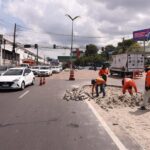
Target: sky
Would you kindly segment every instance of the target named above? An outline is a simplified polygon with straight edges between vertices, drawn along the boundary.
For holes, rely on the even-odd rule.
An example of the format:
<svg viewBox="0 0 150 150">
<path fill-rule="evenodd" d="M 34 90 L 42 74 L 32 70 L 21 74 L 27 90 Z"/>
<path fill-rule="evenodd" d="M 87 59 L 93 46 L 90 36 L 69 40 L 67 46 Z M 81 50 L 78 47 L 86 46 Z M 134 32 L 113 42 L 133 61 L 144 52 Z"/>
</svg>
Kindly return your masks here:
<svg viewBox="0 0 150 150">
<path fill-rule="evenodd" d="M 57 55 L 67 55 L 71 52 L 68 50 L 60 50 L 52 49 L 53 44 L 63 47 L 70 47 L 71 43 L 71 38 L 72 22 L 70 18 L 65 15 L 68 14 L 73 18 L 77 16 L 81 16 L 73 21 L 73 29 L 74 39 L 73 44 L 74 48 L 79 47 L 84 47 L 88 44 L 94 44 L 99 47 L 105 46 L 109 44 L 116 46 L 118 42 L 122 41 L 123 36 L 126 39 L 132 38 L 132 33 L 137 30 L 149 28 L 150 16 L 149 18 L 150 11 L 149 7 L 150 5 L 150 1 L 148 0 L 87 0 L 48 0 L 0 0 L 0 34 L 2 34 L 7 38 L 11 40 L 13 39 L 13 32 L 14 24 L 17 23 L 16 41 L 23 44 L 33 44 L 38 43 L 40 48 L 40 54 L 56 58 Z"/>
</svg>

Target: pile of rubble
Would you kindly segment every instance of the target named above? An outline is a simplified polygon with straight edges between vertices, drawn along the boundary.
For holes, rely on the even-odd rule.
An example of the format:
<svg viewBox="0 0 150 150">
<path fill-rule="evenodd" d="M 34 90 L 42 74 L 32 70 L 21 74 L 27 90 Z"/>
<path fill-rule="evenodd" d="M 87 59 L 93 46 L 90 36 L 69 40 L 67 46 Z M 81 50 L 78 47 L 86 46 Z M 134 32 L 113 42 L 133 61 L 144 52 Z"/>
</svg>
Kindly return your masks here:
<svg viewBox="0 0 150 150">
<path fill-rule="evenodd" d="M 106 95 L 103 99 L 101 93 L 99 97 L 92 96 L 91 93 L 91 88 L 89 87 L 83 88 L 75 87 L 70 90 L 66 90 L 66 92 L 63 98 L 63 99 L 68 101 L 71 100 L 79 101 L 86 100 L 93 100 L 102 108 L 108 110 L 108 109 L 112 109 L 118 107 L 131 107 L 140 106 L 142 101 L 143 101 L 143 95 L 138 93 L 136 96 L 136 94 L 132 96 L 129 95 L 128 92 L 126 94 L 122 94 L 121 88 L 113 87 L 106 87 Z"/>
<path fill-rule="evenodd" d="M 85 90 L 84 90 L 83 86 L 82 88 L 76 87 L 74 87 L 70 90 L 66 90 L 66 92 L 63 98 L 63 99 L 68 101 L 71 100 L 80 101 L 85 100 L 89 100 L 93 97 Z"/>
</svg>

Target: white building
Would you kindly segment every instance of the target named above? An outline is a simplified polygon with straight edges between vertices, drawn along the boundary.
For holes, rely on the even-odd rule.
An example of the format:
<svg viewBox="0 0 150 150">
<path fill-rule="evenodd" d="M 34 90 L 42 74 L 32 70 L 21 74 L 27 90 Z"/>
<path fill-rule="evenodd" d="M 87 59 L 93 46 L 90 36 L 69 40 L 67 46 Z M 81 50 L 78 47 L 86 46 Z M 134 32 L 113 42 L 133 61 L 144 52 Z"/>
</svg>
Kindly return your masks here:
<svg viewBox="0 0 150 150">
<path fill-rule="evenodd" d="M 24 61 L 29 60 L 31 61 L 32 59 L 33 63 L 36 63 L 37 58 L 37 54 L 34 53 L 29 50 L 32 50 L 32 48 L 30 49 L 26 49 L 21 46 L 17 45 L 15 49 L 15 54 L 12 52 L 13 46 L 12 42 L 8 41 L 10 40 L 6 40 L 5 45 L 3 41 L 0 48 L 0 65 L 11 65 L 13 61 L 14 63 L 14 64 L 18 65 L 22 63 L 24 63 Z M 38 60 L 39 64 L 41 64 L 45 63 L 45 62 L 44 58 L 40 57 L 41 56 L 38 56 Z"/>
</svg>

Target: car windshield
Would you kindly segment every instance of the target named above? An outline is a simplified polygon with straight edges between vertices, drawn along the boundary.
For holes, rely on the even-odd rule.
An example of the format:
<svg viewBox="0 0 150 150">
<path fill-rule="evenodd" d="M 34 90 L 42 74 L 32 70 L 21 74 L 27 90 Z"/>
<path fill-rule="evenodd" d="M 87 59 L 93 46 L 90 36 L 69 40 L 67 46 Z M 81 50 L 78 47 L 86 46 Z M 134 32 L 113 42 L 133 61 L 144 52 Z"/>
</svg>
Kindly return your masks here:
<svg viewBox="0 0 150 150">
<path fill-rule="evenodd" d="M 45 69 L 43 70 L 51 69 L 48 67 L 40 67 L 40 69 Z"/>
<path fill-rule="evenodd" d="M 32 69 L 39 69 L 39 67 L 32 67 Z"/>
<path fill-rule="evenodd" d="M 14 76 L 18 75 L 22 75 L 23 71 L 22 69 L 11 69 L 7 71 L 2 75 L 5 76 L 13 76 L 14 74 Z"/>
</svg>

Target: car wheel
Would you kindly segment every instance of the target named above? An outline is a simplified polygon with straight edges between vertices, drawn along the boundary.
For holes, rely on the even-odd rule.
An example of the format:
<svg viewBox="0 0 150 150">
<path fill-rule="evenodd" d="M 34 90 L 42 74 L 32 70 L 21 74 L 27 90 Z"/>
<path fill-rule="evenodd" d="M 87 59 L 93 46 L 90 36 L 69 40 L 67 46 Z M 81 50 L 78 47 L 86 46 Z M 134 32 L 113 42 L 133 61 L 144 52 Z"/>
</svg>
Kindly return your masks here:
<svg viewBox="0 0 150 150">
<path fill-rule="evenodd" d="M 35 78 L 33 78 L 31 85 L 34 85 L 35 83 Z"/>
<path fill-rule="evenodd" d="M 25 84 L 24 80 L 21 84 L 21 90 L 24 90 L 25 88 Z"/>
</svg>

